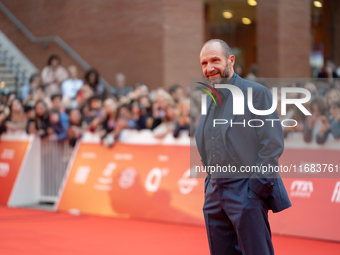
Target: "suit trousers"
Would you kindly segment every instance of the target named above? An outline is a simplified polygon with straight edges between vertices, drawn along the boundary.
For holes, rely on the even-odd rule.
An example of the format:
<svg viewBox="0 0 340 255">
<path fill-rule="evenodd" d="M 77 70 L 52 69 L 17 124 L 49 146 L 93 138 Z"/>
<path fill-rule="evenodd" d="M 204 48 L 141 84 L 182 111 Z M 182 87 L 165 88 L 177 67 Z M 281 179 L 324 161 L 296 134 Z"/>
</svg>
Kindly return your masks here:
<svg viewBox="0 0 340 255">
<path fill-rule="evenodd" d="M 249 178 L 240 179 L 230 178 L 226 178 L 220 179 L 207 177 L 205 181 L 205 200 L 203 208 L 204 215 L 210 250 L 211 255 L 273 255 L 274 251 L 272 243 L 270 226 L 268 220 L 268 205 L 266 199 L 260 197 L 249 188 Z"/>
</svg>

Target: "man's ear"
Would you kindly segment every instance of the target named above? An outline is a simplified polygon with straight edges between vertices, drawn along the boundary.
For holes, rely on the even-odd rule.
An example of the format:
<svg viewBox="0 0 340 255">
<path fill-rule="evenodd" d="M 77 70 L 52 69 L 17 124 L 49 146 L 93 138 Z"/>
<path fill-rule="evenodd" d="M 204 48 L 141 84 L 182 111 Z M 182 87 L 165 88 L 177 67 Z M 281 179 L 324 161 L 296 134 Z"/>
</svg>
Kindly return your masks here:
<svg viewBox="0 0 340 255">
<path fill-rule="evenodd" d="M 230 55 L 228 59 L 228 65 L 231 67 L 233 67 L 235 63 L 235 56 L 234 55 Z"/>
</svg>

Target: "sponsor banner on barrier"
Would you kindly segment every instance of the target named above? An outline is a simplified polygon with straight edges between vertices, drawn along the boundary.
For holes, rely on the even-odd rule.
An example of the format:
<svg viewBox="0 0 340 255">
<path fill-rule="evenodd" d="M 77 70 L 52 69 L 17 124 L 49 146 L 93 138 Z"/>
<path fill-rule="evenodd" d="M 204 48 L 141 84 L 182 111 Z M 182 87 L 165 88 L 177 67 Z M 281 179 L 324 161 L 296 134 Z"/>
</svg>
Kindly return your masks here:
<svg viewBox="0 0 340 255">
<path fill-rule="evenodd" d="M 314 149 L 310 149 L 304 148 L 286 148 L 280 158 L 279 163 L 285 165 L 294 164 L 306 170 L 290 176 L 292 178 L 283 178 L 283 181 L 293 206 L 277 214 L 270 213 L 270 220 L 272 232 L 276 234 L 282 234 L 321 239 L 340 241 L 340 222 L 336 220 L 340 212 L 340 180 L 337 176 L 337 170 L 336 165 L 339 165 L 338 156 L 339 150 L 332 148 Z M 315 178 L 316 172 L 310 170 L 317 169 L 317 165 L 321 165 L 324 171 L 333 170 L 333 172 L 329 172 L 326 178 Z M 333 163 L 333 169 L 329 168 Z"/>
<path fill-rule="evenodd" d="M 19 171 L 27 149 L 29 142 L 27 141 L 14 141 L 2 140 L 0 143 L 0 200 L 0 204 L 7 204 Z"/>
<path fill-rule="evenodd" d="M 272 232 L 278 234 L 282 234 L 329 240 L 340 241 L 340 223 L 337 219 L 340 212 L 340 181 L 335 179 L 293 179 L 289 178 L 283 180 L 291 199 L 292 207 L 277 214 L 270 214 L 270 220 Z"/>
<path fill-rule="evenodd" d="M 190 178 L 189 146 L 140 145 L 116 143 L 113 148 L 108 149 L 100 144 L 81 143 L 69 172 L 69 176 L 60 199 L 58 210 L 65 211 L 123 217 L 133 217 L 204 225 L 202 211 L 204 197 L 203 185 L 204 179 Z"/>
<path fill-rule="evenodd" d="M 58 210 L 77 213 L 94 214 L 121 217 L 133 217 L 158 220 L 163 220 L 181 223 L 204 224 L 202 208 L 204 201 L 204 178 L 190 178 L 189 145 L 177 146 L 173 144 L 169 145 L 120 143 L 116 143 L 113 148 L 109 149 L 97 143 L 86 143 L 82 142 L 79 146 L 59 203 Z M 288 209 L 276 214 L 270 213 L 270 222 L 273 233 L 340 241 L 340 223 L 335 220 L 340 212 L 340 178 L 308 178 L 313 174 L 309 171 L 296 173 L 295 178 L 284 178 L 283 180 L 293 206 Z M 286 148 L 278 163 L 285 165 L 289 164 L 304 165 L 323 164 L 325 160 L 332 159 L 332 164 L 338 150 L 332 148 L 320 150 L 301 148 Z"/>
</svg>

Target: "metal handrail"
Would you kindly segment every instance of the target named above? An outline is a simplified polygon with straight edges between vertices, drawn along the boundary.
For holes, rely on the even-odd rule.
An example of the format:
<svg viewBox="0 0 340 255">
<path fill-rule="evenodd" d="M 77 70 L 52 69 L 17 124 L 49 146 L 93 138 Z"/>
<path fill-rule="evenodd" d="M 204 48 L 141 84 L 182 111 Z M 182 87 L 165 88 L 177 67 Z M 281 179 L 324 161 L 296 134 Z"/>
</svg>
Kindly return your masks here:
<svg viewBox="0 0 340 255">
<path fill-rule="evenodd" d="M 39 43 L 46 44 L 49 42 L 54 42 L 59 45 L 62 49 L 78 63 L 82 68 L 86 70 L 91 69 L 91 66 L 77 53 L 64 41 L 58 36 L 39 37 L 35 37 L 28 28 L 24 26 L 14 14 L 0 1 L 0 8 L 7 18 L 12 21 L 12 22 L 30 41 L 34 43 Z M 100 78 L 100 81 L 106 88 L 109 92 L 112 87 L 104 78 Z"/>
</svg>

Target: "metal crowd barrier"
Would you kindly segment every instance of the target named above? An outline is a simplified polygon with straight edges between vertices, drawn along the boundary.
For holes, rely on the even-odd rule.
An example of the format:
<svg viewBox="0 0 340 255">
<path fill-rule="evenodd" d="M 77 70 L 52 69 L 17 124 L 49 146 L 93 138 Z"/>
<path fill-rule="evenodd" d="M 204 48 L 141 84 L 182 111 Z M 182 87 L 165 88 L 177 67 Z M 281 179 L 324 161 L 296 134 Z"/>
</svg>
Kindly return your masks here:
<svg viewBox="0 0 340 255">
<path fill-rule="evenodd" d="M 55 142 L 44 139 L 41 139 L 41 195 L 40 202 L 49 202 L 53 203 L 57 201 L 58 193 L 62 183 L 64 176 L 66 172 L 68 163 L 71 157 L 73 149 L 74 148 L 69 145 L 69 141 L 67 140 L 60 142 Z"/>
</svg>

